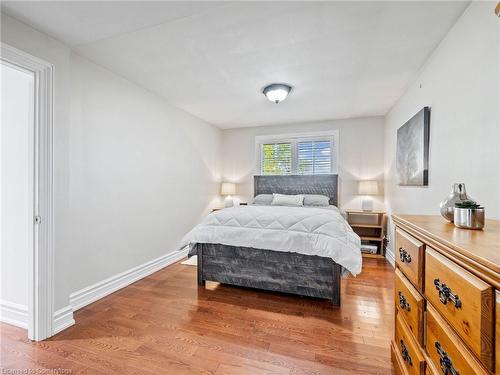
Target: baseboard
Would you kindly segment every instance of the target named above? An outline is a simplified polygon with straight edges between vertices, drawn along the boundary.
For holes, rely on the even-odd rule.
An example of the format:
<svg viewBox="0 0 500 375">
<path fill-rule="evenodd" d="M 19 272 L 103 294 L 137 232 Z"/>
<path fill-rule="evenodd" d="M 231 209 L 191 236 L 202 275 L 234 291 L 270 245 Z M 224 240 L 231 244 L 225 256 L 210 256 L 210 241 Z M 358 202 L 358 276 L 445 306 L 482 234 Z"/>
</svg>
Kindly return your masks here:
<svg viewBox="0 0 500 375">
<path fill-rule="evenodd" d="M 54 335 L 75 324 L 75 321 L 73 317 L 73 307 L 69 305 L 59 310 L 54 313 L 53 324 L 53 333 Z"/>
<path fill-rule="evenodd" d="M 0 303 L 0 321 L 9 324 L 25 329 L 28 329 L 28 307 L 18 304 L 2 300 Z M 69 327 L 75 323 L 71 306 L 68 306 L 55 312 L 53 320 L 53 335 Z"/>
<path fill-rule="evenodd" d="M 3 300 L 0 300 L 0 321 L 20 328 L 27 329 L 28 327 L 28 307 L 24 305 L 19 304 Z"/>
<path fill-rule="evenodd" d="M 395 267 L 395 261 L 394 254 L 387 249 L 386 254 L 386 258 L 393 267 Z"/>
<path fill-rule="evenodd" d="M 70 294 L 70 305 L 56 311 L 53 318 L 53 333 L 54 335 L 75 324 L 73 316 L 73 312 L 128 285 L 149 275 L 181 259 L 187 255 L 187 250 L 188 249 L 168 254 L 119 274 L 88 287 L 74 293 Z M 28 307 L 22 305 L 2 300 L 0 300 L 0 321 L 9 324 L 25 329 L 28 329 Z"/>
<path fill-rule="evenodd" d="M 187 255 L 187 249 L 170 253 L 131 269 L 116 275 L 90 286 L 70 294 L 70 304 L 74 312 L 75 311 L 110 294 L 163 268 L 178 261 Z"/>
</svg>

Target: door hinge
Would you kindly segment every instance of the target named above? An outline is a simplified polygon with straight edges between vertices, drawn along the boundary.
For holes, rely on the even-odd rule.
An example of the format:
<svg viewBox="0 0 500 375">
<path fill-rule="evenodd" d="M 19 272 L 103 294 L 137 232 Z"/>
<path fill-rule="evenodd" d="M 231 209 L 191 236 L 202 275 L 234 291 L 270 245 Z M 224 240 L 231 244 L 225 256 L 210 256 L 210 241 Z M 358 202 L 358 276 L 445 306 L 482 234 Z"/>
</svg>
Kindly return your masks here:
<svg viewBox="0 0 500 375">
<path fill-rule="evenodd" d="M 41 222 L 41 217 L 37 215 L 37 216 L 34 217 L 34 223 L 36 224 L 40 224 Z"/>
</svg>

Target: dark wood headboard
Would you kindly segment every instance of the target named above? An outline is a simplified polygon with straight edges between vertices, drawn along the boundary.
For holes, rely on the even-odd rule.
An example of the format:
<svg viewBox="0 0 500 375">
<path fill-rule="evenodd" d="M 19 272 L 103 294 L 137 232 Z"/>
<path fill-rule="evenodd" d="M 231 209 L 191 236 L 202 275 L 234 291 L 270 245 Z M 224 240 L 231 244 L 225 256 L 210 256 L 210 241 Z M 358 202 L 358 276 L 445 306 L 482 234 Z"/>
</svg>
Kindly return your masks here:
<svg viewBox="0 0 500 375">
<path fill-rule="evenodd" d="M 275 193 L 291 195 L 298 194 L 320 194 L 330 197 L 330 205 L 338 205 L 338 174 L 331 174 L 329 175 L 308 175 L 264 176 L 258 175 L 254 176 L 254 196 L 261 194 L 270 194 Z"/>
</svg>

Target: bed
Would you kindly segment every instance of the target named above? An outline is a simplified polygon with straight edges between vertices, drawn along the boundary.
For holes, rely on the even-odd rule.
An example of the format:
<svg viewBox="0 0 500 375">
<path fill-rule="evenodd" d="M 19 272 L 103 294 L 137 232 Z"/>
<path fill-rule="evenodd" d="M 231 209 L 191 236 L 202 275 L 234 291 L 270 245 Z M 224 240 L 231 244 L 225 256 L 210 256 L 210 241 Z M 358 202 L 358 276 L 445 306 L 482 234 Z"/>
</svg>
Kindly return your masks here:
<svg viewBox="0 0 500 375">
<path fill-rule="evenodd" d="M 254 195 L 278 193 L 290 195 L 299 194 L 320 194 L 329 197 L 330 207 L 320 207 L 241 206 L 214 212 L 184 237 L 181 246 L 190 245 L 189 256 L 198 255 L 198 285 L 203 286 L 207 280 L 239 286 L 320 298 L 329 299 L 336 307 L 341 305 L 341 277 L 343 273 L 358 274 L 361 268 L 360 240 L 345 221 L 336 208 L 337 203 L 338 175 L 322 175 L 320 176 L 254 176 Z"/>
</svg>

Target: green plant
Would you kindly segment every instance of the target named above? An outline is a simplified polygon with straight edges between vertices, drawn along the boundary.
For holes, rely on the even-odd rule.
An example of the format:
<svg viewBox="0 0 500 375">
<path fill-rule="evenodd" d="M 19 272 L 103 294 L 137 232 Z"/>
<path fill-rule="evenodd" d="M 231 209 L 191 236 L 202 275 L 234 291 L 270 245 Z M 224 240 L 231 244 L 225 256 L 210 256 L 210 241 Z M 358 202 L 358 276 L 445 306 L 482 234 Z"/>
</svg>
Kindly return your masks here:
<svg viewBox="0 0 500 375">
<path fill-rule="evenodd" d="M 459 208 L 474 209 L 478 209 L 483 207 L 480 207 L 480 204 L 478 204 L 473 201 L 461 201 L 463 202 L 459 202 L 455 203 L 455 207 Z"/>
</svg>

